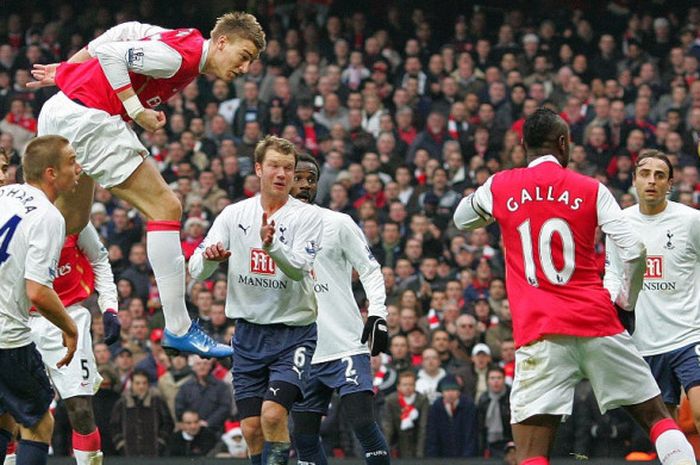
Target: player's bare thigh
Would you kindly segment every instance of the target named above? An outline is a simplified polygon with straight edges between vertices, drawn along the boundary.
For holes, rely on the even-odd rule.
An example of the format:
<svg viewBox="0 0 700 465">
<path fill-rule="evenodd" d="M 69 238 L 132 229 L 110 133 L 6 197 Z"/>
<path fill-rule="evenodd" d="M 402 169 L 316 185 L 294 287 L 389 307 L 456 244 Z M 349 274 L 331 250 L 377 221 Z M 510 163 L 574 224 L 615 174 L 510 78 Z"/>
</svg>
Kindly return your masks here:
<svg viewBox="0 0 700 465">
<path fill-rule="evenodd" d="M 168 186 L 160 173 L 152 163 L 146 160 L 122 183 L 109 189 L 112 193 L 121 199 L 126 201 L 138 209 L 150 220 L 163 220 L 180 221 L 182 213 L 182 207 L 179 200 Z"/>
<path fill-rule="evenodd" d="M 66 233 L 67 235 L 80 233 L 88 222 L 93 201 L 94 189 L 95 184 L 91 177 L 84 173 L 80 176 L 77 188 L 73 191 L 62 194 L 57 200 L 55 204 L 57 208 L 61 211 L 66 223 Z"/>
</svg>

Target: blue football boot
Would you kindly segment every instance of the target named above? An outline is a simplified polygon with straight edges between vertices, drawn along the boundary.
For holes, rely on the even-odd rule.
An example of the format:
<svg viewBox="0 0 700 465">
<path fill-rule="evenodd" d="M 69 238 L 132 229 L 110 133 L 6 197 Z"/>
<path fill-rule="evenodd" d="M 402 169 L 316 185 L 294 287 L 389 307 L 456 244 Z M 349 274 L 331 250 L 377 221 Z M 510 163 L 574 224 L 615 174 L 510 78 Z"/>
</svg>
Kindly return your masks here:
<svg viewBox="0 0 700 465">
<path fill-rule="evenodd" d="M 206 334 L 197 321 L 193 321 L 187 333 L 181 336 L 176 336 L 166 328 L 162 341 L 162 346 L 168 355 L 173 356 L 181 354 L 195 354 L 204 358 L 224 358 L 233 356 L 233 349 L 231 346 L 219 343 Z"/>
</svg>

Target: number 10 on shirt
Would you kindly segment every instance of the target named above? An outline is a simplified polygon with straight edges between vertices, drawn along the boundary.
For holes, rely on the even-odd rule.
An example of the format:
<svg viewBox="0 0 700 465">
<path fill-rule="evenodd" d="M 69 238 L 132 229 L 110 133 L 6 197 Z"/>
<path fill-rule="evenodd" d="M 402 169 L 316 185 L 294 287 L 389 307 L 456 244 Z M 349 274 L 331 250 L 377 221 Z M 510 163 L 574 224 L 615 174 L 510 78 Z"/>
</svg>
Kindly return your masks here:
<svg viewBox="0 0 700 465">
<path fill-rule="evenodd" d="M 560 286 L 568 283 L 575 269 L 575 245 L 572 231 L 569 225 L 563 218 L 550 218 L 540 227 L 538 238 L 539 261 L 544 275 L 551 284 Z M 530 218 L 519 225 L 517 229 L 520 235 L 524 261 L 526 279 L 531 286 L 538 287 L 539 283 L 537 276 L 535 263 Z M 552 252 L 552 239 L 554 232 L 560 236 L 562 245 L 563 266 L 560 270 L 555 267 Z"/>
</svg>

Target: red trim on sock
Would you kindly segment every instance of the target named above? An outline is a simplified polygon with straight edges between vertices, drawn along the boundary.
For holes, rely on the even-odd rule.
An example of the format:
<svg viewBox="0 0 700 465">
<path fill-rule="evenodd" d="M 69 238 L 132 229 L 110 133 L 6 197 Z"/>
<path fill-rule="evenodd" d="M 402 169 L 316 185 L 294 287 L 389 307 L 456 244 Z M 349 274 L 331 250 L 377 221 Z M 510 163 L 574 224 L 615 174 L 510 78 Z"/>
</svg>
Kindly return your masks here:
<svg viewBox="0 0 700 465">
<path fill-rule="evenodd" d="M 547 457 L 543 456 L 538 456 L 536 457 L 532 457 L 525 460 L 520 463 L 520 465 L 550 465 L 550 463 Z"/>
<path fill-rule="evenodd" d="M 181 222 L 172 220 L 154 220 L 152 221 L 148 221 L 146 227 L 147 232 L 162 231 L 180 231 L 181 227 Z"/>
<path fill-rule="evenodd" d="M 93 451 L 97 451 L 101 450 L 101 437 L 98 429 L 96 428 L 94 431 L 86 435 L 82 435 L 73 430 L 72 435 L 72 448 L 78 450 L 88 452 Z"/>
<path fill-rule="evenodd" d="M 651 442 L 655 444 L 660 435 L 667 431 L 672 430 L 680 430 L 680 429 L 676 422 L 671 418 L 666 418 L 659 421 L 652 426 L 650 430 L 650 436 Z"/>
<path fill-rule="evenodd" d="M 6 451 L 6 455 L 11 455 L 16 453 L 17 445 L 17 441 L 15 441 L 13 440 L 8 443 Z"/>
</svg>

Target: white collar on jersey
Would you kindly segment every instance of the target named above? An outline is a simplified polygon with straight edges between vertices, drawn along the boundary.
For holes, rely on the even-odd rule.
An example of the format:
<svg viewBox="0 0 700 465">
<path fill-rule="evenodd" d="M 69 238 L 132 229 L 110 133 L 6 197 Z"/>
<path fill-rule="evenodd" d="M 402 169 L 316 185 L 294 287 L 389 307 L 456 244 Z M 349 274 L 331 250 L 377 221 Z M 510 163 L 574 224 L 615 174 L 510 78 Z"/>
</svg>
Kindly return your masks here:
<svg viewBox="0 0 700 465">
<path fill-rule="evenodd" d="M 202 73 L 204 68 L 207 57 L 211 39 L 206 39 L 208 40 L 205 40 L 202 46 L 202 54 L 200 59 L 199 68 L 199 72 Z"/>
<path fill-rule="evenodd" d="M 547 162 L 553 162 L 558 164 L 561 166 L 560 162 L 557 159 L 554 155 L 546 155 L 539 157 L 534 160 L 528 164 L 528 168 L 537 166 L 542 163 Z"/>
</svg>

